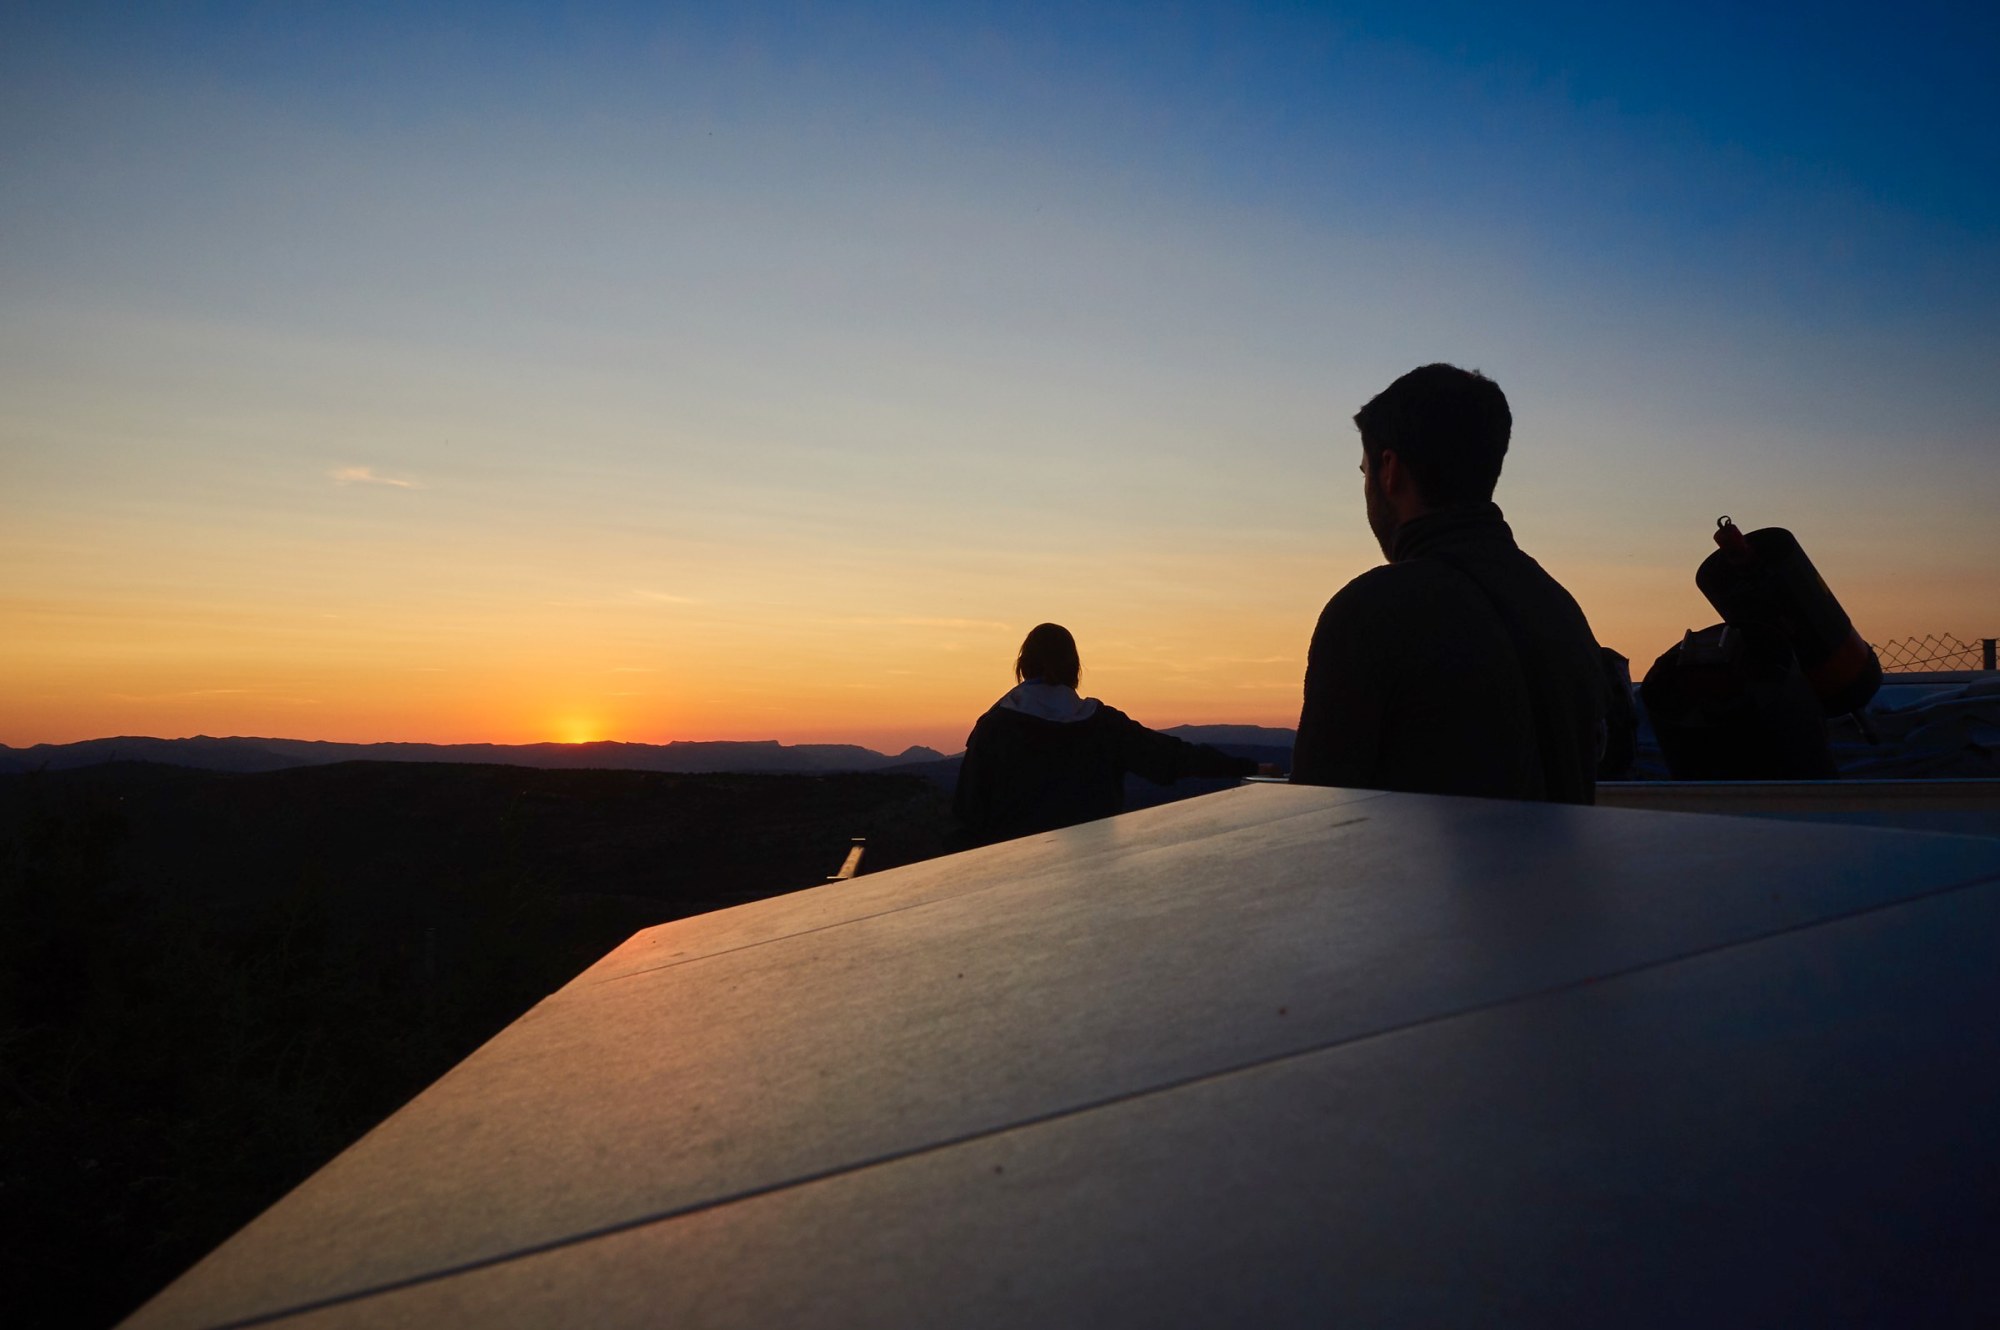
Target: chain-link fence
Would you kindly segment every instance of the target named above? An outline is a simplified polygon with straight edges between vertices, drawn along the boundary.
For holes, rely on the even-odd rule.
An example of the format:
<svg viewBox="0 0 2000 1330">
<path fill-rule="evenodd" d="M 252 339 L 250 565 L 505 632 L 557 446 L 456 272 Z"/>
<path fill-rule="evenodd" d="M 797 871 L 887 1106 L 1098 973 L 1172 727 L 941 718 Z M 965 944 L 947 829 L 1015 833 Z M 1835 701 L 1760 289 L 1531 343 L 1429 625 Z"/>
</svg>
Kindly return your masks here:
<svg viewBox="0 0 2000 1330">
<path fill-rule="evenodd" d="M 1996 638 L 1986 638 L 1967 643 L 1947 633 L 1872 645 L 1885 673 L 1964 670 L 1993 670 L 1996 666 L 1995 656 Z"/>
</svg>

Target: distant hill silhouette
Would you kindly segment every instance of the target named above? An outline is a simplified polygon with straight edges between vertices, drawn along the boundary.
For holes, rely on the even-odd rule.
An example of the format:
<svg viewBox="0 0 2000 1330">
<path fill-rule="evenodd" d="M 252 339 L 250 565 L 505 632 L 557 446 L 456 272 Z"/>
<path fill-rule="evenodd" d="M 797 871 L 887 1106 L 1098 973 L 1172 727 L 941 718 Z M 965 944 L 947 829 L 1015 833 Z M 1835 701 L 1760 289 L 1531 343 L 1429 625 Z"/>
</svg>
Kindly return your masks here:
<svg viewBox="0 0 2000 1330">
<path fill-rule="evenodd" d="M 956 782 L 956 760 L 926 746 L 913 746 L 894 756 L 853 744 L 783 744 L 777 741 L 674 741 L 660 745 L 622 742 L 503 744 L 346 743 L 279 738 L 199 736 L 175 739 L 140 736 L 123 736 L 61 744 L 40 744 L 17 749 L 0 744 L 0 773 L 71 770 L 111 762 L 142 761 L 210 771 L 247 774 L 356 761 L 494 764 L 558 770 L 633 770 L 693 774 L 827 774 L 893 770 L 923 776 L 949 789 Z M 1288 769 L 1293 730 L 1249 725 L 1188 725 L 1169 728 L 1163 732 Z"/>
<path fill-rule="evenodd" d="M 936 750 L 916 745 L 892 756 L 850 744 L 784 745 L 774 740 L 700 742 L 676 741 L 661 745 L 607 741 L 579 744 L 540 743 L 527 745 L 386 743 L 358 744 L 276 738 L 198 736 L 181 739 L 126 736 L 15 749 L 0 744 L 0 772 L 59 771 L 120 761 L 142 761 L 213 771 L 246 774 L 351 761 L 432 762 L 510 765 L 542 769 L 638 770 L 690 774 L 795 774 L 864 772 L 942 758 Z"/>
<path fill-rule="evenodd" d="M 1166 728 L 1162 732 L 1191 742 L 1207 744 L 1228 750 L 1238 746 L 1291 749 L 1295 740 L 1294 729 L 1248 725 L 1182 725 Z M 1280 765 L 1290 767 L 1288 760 Z"/>
</svg>

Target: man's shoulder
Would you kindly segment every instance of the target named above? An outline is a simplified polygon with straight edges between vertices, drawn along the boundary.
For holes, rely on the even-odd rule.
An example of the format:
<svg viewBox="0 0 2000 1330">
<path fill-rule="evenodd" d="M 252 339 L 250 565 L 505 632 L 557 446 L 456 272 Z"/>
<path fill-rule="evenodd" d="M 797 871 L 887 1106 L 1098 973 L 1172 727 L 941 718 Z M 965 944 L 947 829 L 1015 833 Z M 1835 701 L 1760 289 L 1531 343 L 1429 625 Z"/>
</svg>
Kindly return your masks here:
<svg viewBox="0 0 2000 1330">
<path fill-rule="evenodd" d="M 1536 560 L 1524 551 L 1519 551 L 1519 560 L 1545 594 L 1580 613 L 1580 608 L 1574 596 L 1563 583 L 1550 573 Z"/>
<path fill-rule="evenodd" d="M 1440 586 L 1449 585 L 1455 580 L 1451 570 L 1430 560 L 1412 559 L 1376 566 L 1354 577 L 1327 602 L 1321 618 L 1372 617 L 1383 613 L 1407 611 L 1414 597 L 1420 597 Z"/>
<path fill-rule="evenodd" d="M 1354 577 L 1328 601 L 1317 620 L 1308 651 L 1308 667 L 1382 669 L 1390 660 L 1403 660 L 1421 642 L 1434 638 L 1442 631 L 1441 622 L 1453 618 L 1453 591 L 1448 572 L 1407 561 L 1376 566 Z"/>
<path fill-rule="evenodd" d="M 1531 626 L 1539 636 L 1553 633 L 1568 634 L 1585 641 L 1594 649 L 1596 644 L 1584 612 L 1573 594 L 1527 552 L 1516 547 L 1502 563 L 1502 575 L 1490 593 L 1507 603 L 1517 619 Z"/>
</svg>

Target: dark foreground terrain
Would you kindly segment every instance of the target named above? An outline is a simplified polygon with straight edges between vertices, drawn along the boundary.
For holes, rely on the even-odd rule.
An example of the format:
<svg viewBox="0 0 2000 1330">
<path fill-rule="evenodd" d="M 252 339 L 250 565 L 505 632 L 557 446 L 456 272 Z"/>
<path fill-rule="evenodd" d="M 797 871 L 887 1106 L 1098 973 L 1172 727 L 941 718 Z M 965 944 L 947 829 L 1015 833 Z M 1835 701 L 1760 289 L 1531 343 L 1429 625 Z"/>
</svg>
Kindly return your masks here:
<svg viewBox="0 0 2000 1330">
<path fill-rule="evenodd" d="M 0 1324 L 104 1326 L 125 1314 L 509 1022 L 637 929 L 819 883 L 840 866 L 851 836 L 868 837 L 867 870 L 939 854 L 948 830 L 947 795 L 912 775 L 699 775 L 434 764 L 355 763 L 240 775 L 132 763 L 0 778 Z"/>
</svg>

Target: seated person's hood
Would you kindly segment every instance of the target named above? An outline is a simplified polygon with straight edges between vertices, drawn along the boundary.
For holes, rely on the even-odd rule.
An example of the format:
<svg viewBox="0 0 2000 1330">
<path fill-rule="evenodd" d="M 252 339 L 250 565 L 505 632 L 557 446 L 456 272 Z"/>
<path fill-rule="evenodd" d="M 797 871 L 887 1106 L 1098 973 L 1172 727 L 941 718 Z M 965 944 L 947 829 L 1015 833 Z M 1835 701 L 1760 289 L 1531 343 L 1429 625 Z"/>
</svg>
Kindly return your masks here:
<svg viewBox="0 0 2000 1330">
<path fill-rule="evenodd" d="M 1101 707 L 1098 699 L 1080 697 L 1075 689 L 1065 685 L 1031 681 L 1017 685 L 996 704 L 1000 707 L 1056 723 L 1070 723 L 1086 720 Z"/>
</svg>

